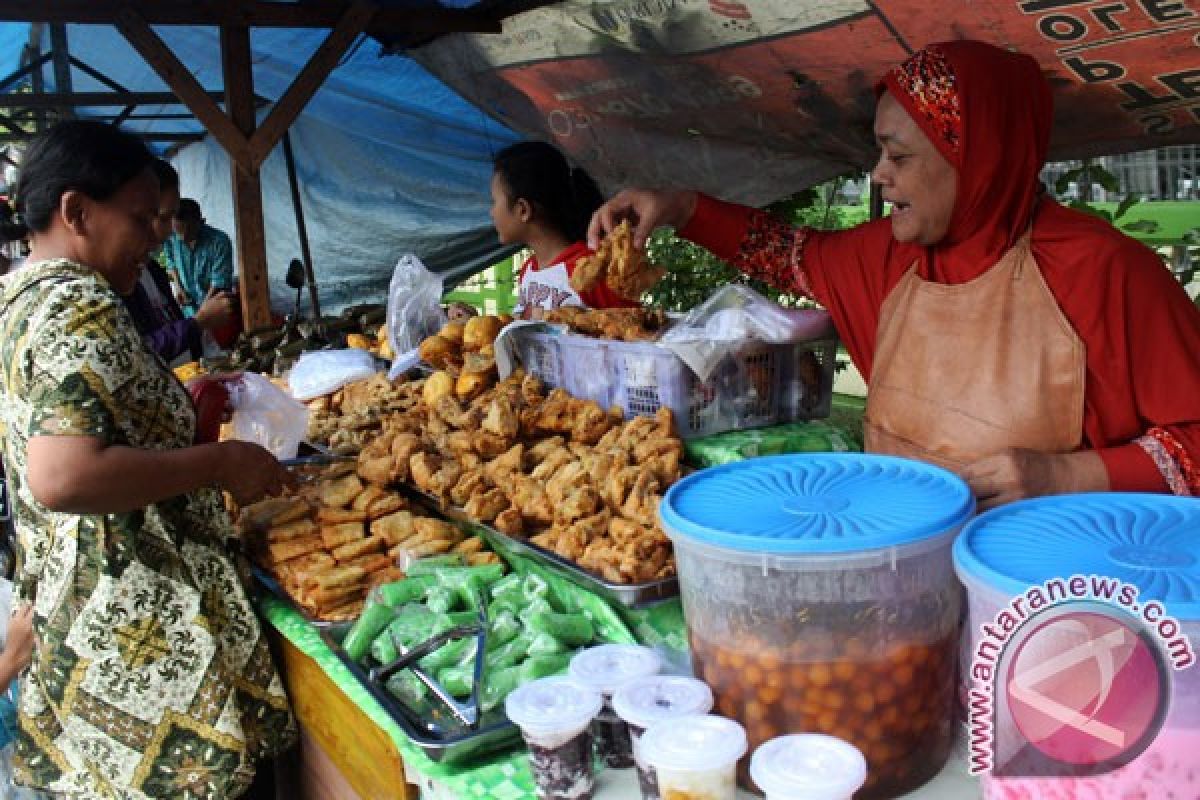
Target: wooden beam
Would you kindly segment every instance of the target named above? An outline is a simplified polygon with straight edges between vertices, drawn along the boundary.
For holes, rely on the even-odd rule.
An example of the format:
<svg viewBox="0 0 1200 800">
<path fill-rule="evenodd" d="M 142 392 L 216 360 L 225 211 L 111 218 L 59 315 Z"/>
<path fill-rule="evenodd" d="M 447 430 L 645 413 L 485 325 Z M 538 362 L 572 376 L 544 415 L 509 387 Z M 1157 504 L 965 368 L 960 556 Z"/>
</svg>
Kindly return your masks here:
<svg viewBox="0 0 1200 800">
<path fill-rule="evenodd" d="M 117 27 L 134 48 L 214 137 L 236 163 L 250 164 L 249 140 L 234 124 L 203 89 L 192 74 L 178 59 L 144 19 L 129 7 L 124 7 L 118 14 Z M 228 93 L 228 79 L 225 84 Z"/>
<path fill-rule="evenodd" d="M 351 45 L 368 24 L 375 12 L 375 7 L 365 0 L 359 0 L 347 8 L 335 27 L 316 50 L 251 138 L 250 147 L 252 161 L 257 167 L 265 160 L 305 106 L 328 77 Z"/>
<path fill-rule="evenodd" d="M 0 108 L 52 108 L 65 105 L 75 107 L 87 106 L 94 107 L 112 107 L 133 105 L 188 105 L 172 92 L 132 92 L 128 93 L 106 92 L 73 92 L 75 93 L 25 94 L 0 94 Z M 215 98 L 222 98 L 222 92 L 209 92 L 201 90 L 204 96 L 216 107 Z"/>
<path fill-rule="evenodd" d="M 349 0 L 326 2 L 273 2 L 266 0 L 229 3 L 224 0 L 127 0 L 121 3 L 92 0 L 0 0 L 0 21 L 90 24 L 116 24 L 123 9 L 130 9 L 151 25 L 237 25 L 253 27 L 314 28 L 333 28 L 352 4 Z M 494 13 L 431 6 L 420 8 L 380 8 L 369 30 L 372 35 L 431 34 L 458 32 L 499 33 L 501 29 L 499 18 Z M 552 0 L 539 0 L 539 6 Z"/>
<path fill-rule="evenodd" d="M 231 167 L 238 256 L 239 284 L 243 326 L 249 331 L 270 325 L 270 304 L 261 183 L 257 163 L 247 154 L 246 160 L 232 159 Z M 227 107 L 234 127 L 247 141 L 253 136 L 256 125 L 251 52 L 248 27 L 225 25 L 220 30 L 221 56 Z"/>
<path fill-rule="evenodd" d="M 150 141 L 158 141 L 166 143 L 189 143 L 202 140 L 205 134 L 186 132 L 146 132 L 130 131 L 142 139 Z M 21 131 L 12 133 L 0 132 L 0 142 L 26 141 L 36 135 L 30 131 Z"/>
<path fill-rule="evenodd" d="M 72 88 L 71 69 L 67 33 L 65 24 L 58 23 L 50 25 L 50 37 L 56 93 L 71 94 Z M 60 119 L 71 119 L 75 116 L 74 107 L 70 106 L 60 106 L 57 110 Z"/>
<path fill-rule="evenodd" d="M 40 67 L 46 63 L 51 57 L 49 53 L 42 54 L 26 62 L 26 56 L 29 54 L 27 49 L 23 53 L 22 60 L 23 64 L 16 70 L 0 80 L 0 91 L 5 91 L 14 83 L 27 75 L 30 75 L 36 69 L 40 71 Z"/>
</svg>

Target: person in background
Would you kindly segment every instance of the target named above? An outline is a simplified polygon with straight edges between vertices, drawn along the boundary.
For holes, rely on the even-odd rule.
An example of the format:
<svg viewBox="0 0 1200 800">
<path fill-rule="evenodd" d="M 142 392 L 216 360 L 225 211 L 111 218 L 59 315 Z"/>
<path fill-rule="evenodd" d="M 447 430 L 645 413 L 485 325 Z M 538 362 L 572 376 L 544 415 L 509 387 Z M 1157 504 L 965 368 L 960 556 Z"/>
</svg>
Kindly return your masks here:
<svg viewBox="0 0 1200 800">
<path fill-rule="evenodd" d="M 28 232 L 26 226 L 20 222 L 11 206 L 6 202 L 0 200 L 0 276 L 18 270 L 24 261 L 24 245 Z"/>
<path fill-rule="evenodd" d="M 12 583 L 7 579 L 0 579 L 0 621 L 7 621 L 7 627 L 0 641 L 1 648 L 0 653 L 0 796 L 8 800 L 39 800 L 43 794 L 14 786 L 12 776 L 13 743 L 17 732 L 17 714 L 15 699 L 18 695 L 19 677 L 28 667 L 31 661 L 34 644 L 32 625 L 32 608 L 28 605 L 22 606 L 12 614 Z"/>
<path fill-rule="evenodd" d="M 451 321 L 460 320 L 464 320 L 479 315 L 479 311 L 473 306 L 460 300 L 450 304 L 446 309 L 447 318 Z"/>
<path fill-rule="evenodd" d="M 239 798 L 252 784 L 258 760 L 277 755 L 295 739 L 294 721 L 262 629 L 228 548 L 236 536 L 221 490 L 241 506 L 282 490 L 292 477 L 270 452 L 255 444 L 235 440 L 195 445 L 196 413 L 187 391 L 161 360 L 149 352 L 119 297 L 135 290 L 147 252 L 155 245 L 160 192 L 151 154 L 139 138 L 98 121 L 63 121 L 30 141 L 24 155 L 18 185 L 19 209 L 31 231 L 30 263 L 5 284 L 0 299 L 0 426 L 17 536 L 16 602 L 32 603 L 36 640 L 27 679 L 21 683 L 14 765 L 16 783 L 63 797 Z"/>
<path fill-rule="evenodd" d="M 157 245 L 146 258 L 143 271 L 133 293 L 123 298 L 137 329 L 148 347 L 169 363 L 199 359 L 203 354 L 203 333 L 227 325 L 234 317 L 233 295 L 225 291 L 211 289 L 192 318 L 185 315 L 175 299 L 170 278 L 156 258 L 162 246 L 172 232 L 172 225 L 180 204 L 179 181 L 177 172 L 169 163 L 157 158 L 152 165 L 159 182 L 160 193 L 158 213 L 154 223 Z"/>
<path fill-rule="evenodd" d="M 179 203 L 173 222 L 174 233 L 166 241 L 164 247 L 168 267 L 176 283 L 176 299 L 187 314 L 194 315 L 213 291 L 230 291 L 233 286 L 232 242 L 227 234 L 206 224 L 199 205 L 193 198 L 182 198 Z"/>
<path fill-rule="evenodd" d="M 634 307 L 638 301 L 622 297 L 602 283 L 581 294 L 571 288 L 569 279 L 579 258 L 592 253 L 583 240 L 591 214 L 604 200 L 594 182 L 583 170 L 571 167 L 557 149 L 544 142 L 531 141 L 514 144 L 500 151 L 495 158 L 491 190 L 492 199 L 491 216 L 501 244 L 520 244 L 533 252 L 519 270 L 517 304 L 514 315 L 525 319 L 539 317 L 540 313 L 568 305 L 602 308 Z"/>
<path fill-rule="evenodd" d="M 593 245 L 622 218 L 636 219 L 635 246 L 662 224 L 731 261 L 744 272 L 788 291 L 812 297 L 828 309 L 854 363 L 869 380 L 864 432 L 867 450 L 921 459 L 953 469 L 969 483 L 982 510 L 1026 497 L 1103 490 L 1200 493 L 1200 312 L 1155 253 L 1097 217 L 1063 207 L 1046 196 L 1038 176 L 1046 158 L 1053 123 L 1052 92 L 1039 64 L 1029 56 L 971 40 L 929 45 L 886 74 L 876 87 L 875 136 L 882 152 L 871 176 L 891 204 L 891 216 L 836 233 L 797 228 L 767 213 L 683 191 L 625 190 L 596 212 L 589 233 Z"/>
</svg>

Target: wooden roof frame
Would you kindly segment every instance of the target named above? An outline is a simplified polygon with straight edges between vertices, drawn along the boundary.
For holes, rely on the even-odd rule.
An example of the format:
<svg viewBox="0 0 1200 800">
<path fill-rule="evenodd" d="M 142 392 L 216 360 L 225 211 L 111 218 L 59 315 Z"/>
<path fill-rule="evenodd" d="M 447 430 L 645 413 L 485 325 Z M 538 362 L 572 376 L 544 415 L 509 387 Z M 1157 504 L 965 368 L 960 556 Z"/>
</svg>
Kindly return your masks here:
<svg viewBox="0 0 1200 800">
<path fill-rule="evenodd" d="M 40 90 L 41 64 L 32 68 L 35 95 L 1 97 L 0 108 L 70 108 L 88 106 L 126 106 L 126 119 L 132 112 L 130 101 L 157 103 L 165 93 L 128 93 L 115 86 L 115 93 L 73 93 L 70 88 L 70 66 L 82 67 L 68 58 L 65 24 L 113 24 L 171 90 L 171 101 L 182 103 L 229 154 L 231 160 L 243 320 L 248 331 L 270 325 L 270 313 L 260 168 L 306 105 L 359 36 L 366 33 L 390 44 L 426 40 L 440 34 L 459 32 L 500 33 L 502 16 L 489 9 L 408 8 L 378 5 L 370 0 L 301 0 L 293 3 L 245 0 L 0 0 L 0 20 L 50 24 L 57 93 L 30 101 Z M 331 30 L 259 126 L 256 122 L 249 29 L 253 27 L 315 28 Z M 220 35 L 225 110 L 219 106 L 213 92 L 204 89 L 153 29 L 151 25 L 218 26 Z M 547 4 L 553 0 L 525 0 L 514 11 Z M 182 140 L 191 134 L 163 134 L 159 140 Z M 0 131 L 0 141 L 19 135 L 10 129 Z"/>
</svg>

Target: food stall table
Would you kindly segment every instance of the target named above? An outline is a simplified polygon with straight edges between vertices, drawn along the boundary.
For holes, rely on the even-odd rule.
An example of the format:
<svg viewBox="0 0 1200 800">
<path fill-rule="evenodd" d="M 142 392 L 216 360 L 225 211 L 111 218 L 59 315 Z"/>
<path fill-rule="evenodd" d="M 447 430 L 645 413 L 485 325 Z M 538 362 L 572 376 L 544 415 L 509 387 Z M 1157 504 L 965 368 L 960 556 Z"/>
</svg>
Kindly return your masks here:
<svg viewBox="0 0 1200 800">
<path fill-rule="evenodd" d="M 288 690 L 302 730 L 306 780 L 302 800 L 353 800 L 348 789 L 364 800 L 415 800 L 418 795 L 424 800 L 467 800 L 474 797 L 519 800 L 535 796 L 524 751 L 502 753 L 468 769 L 448 767 L 433 761 L 408 741 L 401 729 L 324 643 L 317 630 L 292 608 L 276 598 L 265 595 L 258 604 L 261 612 L 278 636 Z M 963 800 L 980 796 L 978 780 L 967 775 L 965 755 L 958 751 L 936 779 L 907 797 L 916 800 Z M 682 617 L 677 603 L 668 603 L 632 618 L 631 626 L 642 640 L 668 648 L 681 646 L 684 640 Z M 635 800 L 640 796 L 633 770 L 607 770 L 598 774 L 596 800 Z M 752 798 L 751 793 L 739 792 L 739 800 Z"/>
</svg>

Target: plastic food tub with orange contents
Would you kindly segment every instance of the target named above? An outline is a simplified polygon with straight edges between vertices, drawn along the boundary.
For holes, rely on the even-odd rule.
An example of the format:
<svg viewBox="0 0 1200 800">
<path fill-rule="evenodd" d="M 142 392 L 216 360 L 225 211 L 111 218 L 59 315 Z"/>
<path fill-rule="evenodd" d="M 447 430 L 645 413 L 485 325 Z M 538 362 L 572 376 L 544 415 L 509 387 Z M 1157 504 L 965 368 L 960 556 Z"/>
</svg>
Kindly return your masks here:
<svg viewBox="0 0 1200 800">
<path fill-rule="evenodd" d="M 786 733 L 825 733 L 853 743 L 867 756 L 868 777 L 860 798 L 894 797 L 923 784 L 942 768 L 951 748 L 955 667 L 962 601 L 950 554 L 954 537 L 973 512 L 975 503 L 966 484 L 948 471 L 906 459 L 860 454 L 802 454 L 759 458 L 694 473 L 672 487 L 660 506 L 661 523 L 675 545 L 682 599 L 696 675 L 713 687 L 717 712 L 744 724 L 752 747 Z M 740 781 L 750 784 L 744 764 Z"/>
</svg>

